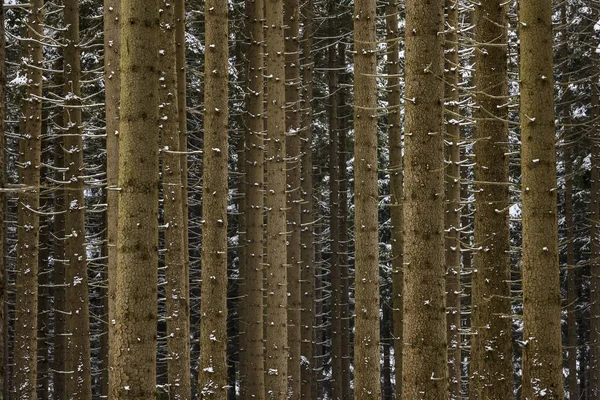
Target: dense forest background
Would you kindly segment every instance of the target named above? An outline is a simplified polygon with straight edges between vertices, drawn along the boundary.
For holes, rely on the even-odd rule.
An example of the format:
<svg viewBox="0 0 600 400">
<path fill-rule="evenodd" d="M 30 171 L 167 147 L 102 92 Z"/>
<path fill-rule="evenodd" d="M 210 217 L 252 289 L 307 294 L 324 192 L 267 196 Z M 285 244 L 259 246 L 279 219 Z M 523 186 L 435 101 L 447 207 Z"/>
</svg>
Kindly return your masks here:
<svg viewBox="0 0 600 400">
<path fill-rule="evenodd" d="M 383 1 L 369 0 L 172 0 L 5 0 L 0 17 L 0 121 L 0 200 L 2 204 L 0 282 L 0 398 L 9 399 L 251 399 L 600 399 L 600 82 L 600 3 L 594 0 L 430 0 Z"/>
</svg>

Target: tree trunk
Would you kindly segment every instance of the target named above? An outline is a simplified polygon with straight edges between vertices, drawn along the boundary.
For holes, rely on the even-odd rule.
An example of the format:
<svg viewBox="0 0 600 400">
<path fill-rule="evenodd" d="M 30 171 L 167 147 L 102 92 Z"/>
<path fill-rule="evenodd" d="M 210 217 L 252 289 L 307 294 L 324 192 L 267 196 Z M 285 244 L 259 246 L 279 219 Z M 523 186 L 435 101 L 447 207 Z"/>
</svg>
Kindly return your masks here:
<svg viewBox="0 0 600 400">
<path fill-rule="evenodd" d="M 266 370 L 265 382 L 267 399 L 278 399 L 287 397 L 287 381 L 288 377 L 287 366 L 288 357 L 287 340 L 287 264 L 286 233 L 286 174 L 285 97 L 285 74 L 283 4 L 283 0 L 271 0 L 266 8 L 267 80 L 267 126 L 266 199 L 267 221 L 266 234 L 267 238 L 266 287 Z"/>
<path fill-rule="evenodd" d="M 162 171 L 164 223 L 166 299 L 167 343 L 167 361 L 169 392 L 172 398 L 185 400 L 191 398 L 190 366 L 189 311 L 188 276 L 186 267 L 185 226 L 182 185 L 180 136 L 177 62 L 176 55 L 175 5 L 169 1 L 163 0 L 161 5 L 162 11 L 160 18 L 161 24 L 161 50 L 160 63 L 162 71 L 160 95 L 161 109 L 161 127 Z"/>
<path fill-rule="evenodd" d="M 443 72 L 443 36 L 439 34 L 443 30 L 444 0 L 425 2 L 409 0 L 406 5 L 406 45 L 405 76 L 406 83 L 405 106 L 405 138 L 404 233 L 404 264 L 403 383 L 403 399 L 440 399 L 448 397 L 445 297 L 444 220 L 444 145 L 443 108 L 444 82 L 439 78 Z"/>
<path fill-rule="evenodd" d="M 246 80 L 247 85 L 246 118 L 247 130 L 246 145 L 247 149 L 246 160 L 246 207 L 245 212 L 247 249 L 245 288 L 245 354 L 246 364 L 244 382 L 246 398 L 259 400 L 264 398 L 265 394 L 263 327 L 263 278 L 264 192 L 264 143 L 263 139 L 264 123 L 264 84 L 263 73 L 264 69 L 263 54 L 264 35 L 263 28 L 263 0 L 246 0 L 246 17 L 249 36 L 246 55 L 248 62 Z"/>
<path fill-rule="evenodd" d="M 379 273 L 378 231 L 377 140 L 377 102 L 376 61 L 376 2 L 372 0 L 356 0 L 354 6 L 354 84 L 355 104 L 354 108 L 355 150 L 355 302 L 356 313 L 355 322 L 355 399 L 379 399 L 381 395 L 380 374 Z"/>
<path fill-rule="evenodd" d="M 158 57 L 160 34 L 158 0 L 126 0 L 121 2 L 121 20 L 125 22 L 121 30 L 121 83 L 118 201 L 119 222 L 117 244 L 116 298 L 114 314 L 114 331 L 112 342 L 115 358 L 110 360 L 109 397 L 121 400 L 146 398 L 150 399 L 156 397 L 156 355 L 158 232 L 158 158 L 159 90 Z"/>
<path fill-rule="evenodd" d="M 313 17 L 314 13 L 312 0 L 307 0 L 304 7 L 304 26 L 302 76 L 303 88 L 301 128 L 302 141 L 301 146 L 302 156 L 301 165 L 302 177 L 301 182 L 302 200 L 301 221 L 302 225 L 301 240 L 301 291 L 302 295 L 301 302 L 302 311 L 301 316 L 301 359 L 302 363 L 301 370 L 301 396 L 303 400 L 311 400 L 315 364 L 313 348 L 314 344 L 315 306 L 315 274 L 314 225 L 313 183 L 313 154 L 312 149 L 313 127 L 313 109 L 312 105 L 313 93 L 313 64 L 312 51 Z"/>
<path fill-rule="evenodd" d="M 6 261 L 6 252 L 7 248 L 6 244 L 7 234 L 6 230 L 7 208 L 7 195 L 0 191 L 0 395 L 5 397 L 8 392 L 7 372 L 8 368 L 7 361 L 8 328 L 7 298 L 6 294 L 8 275 Z M 6 106 L 6 56 L 5 39 L 0 42 L 0 187 L 5 187 L 7 182 L 6 159 L 6 138 L 5 133 L 6 128 L 5 123 L 7 109 Z M 0 37 L 5 38 L 4 17 L 4 7 L 0 8 Z"/>
<path fill-rule="evenodd" d="M 107 325 L 108 335 L 108 346 L 106 358 L 107 362 L 104 366 L 106 371 L 103 375 L 101 386 L 101 392 L 102 396 L 108 397 L 109 379 L 109 367 L 114 365 L 117 356 L 113 342 L 115 314 L 117 265 L 118 198 L 118 190 L 119 148 L 119 112 L 121 79 L 120 60 L 120 18 L 121 0 L 104 0 L 104 69 L 105 101 L 107 162 L 106 166 L 107 180 L 107 210 L 106 214 L 107 226 L 107 258 L 108 296 Z"/>
<path fill-rule="evenodd" d="M 301 362 L 300 358 L 301 350 L 301 288 L 300 275 L 301 264 L 301 175 L 300 116 L 300 92 L 301 86 L 299 64 L 299 24 L 300 20 L 298 0 L 285 0 L 284 21 L 286 28 L 284 32 L 285 36 L 286 121 L 287 171 L 287 221 L 288 243 L 287 247 L 288 273 L 288 345 L 289 349 L 288 376 L 289 398 L 293 400 L 300 400 L 301 388 Z"/>
<path fill-rule="evenodd" d="M 475 333 L 472 337 L 471 356 L 472 396 L 479 399 L 504 399 L 513 397 L 512 347 L 510 286 L 509 199 L 508 123 L 508 109 L 506 105 L 508 92 L 507 57 L 507 5 L 499 0 L 484 1 L 475 8 L 476 20 L 475 40 L 480 47 L 475 53 L 476 72 L 475 85 L 478 90 L 475 97 L 477 105 L 475 139 L 475 194 L 474 247 L 478 249 L 474 254 L 474 268 L 472 272 L 472 328 Z"/>
<path fill-rule="evenodd" d="M 42 72 L 41 67 L 43 60 L 43 47 L 40 40 L 43 34 L 44 0 L 32 0 L 27 22 L 28 27 L 27 34 L 31 41 L 27 42 L 27 54 L 29 66 L 27 73 L 28 84 L 27 93 L 27 103 L 25 111 L 25 132 L 20 136 L 19 161 L 24 166 L 20 170 L 20 182 L 25 188 L 19 195 L 18 204 L 18 217 L 19 223 L 18 232 L 15 299 L 14 354 L 13 384 L 15 399 L 36 399 L 37 359 L 37 323 L 39 244 L 39 204 L 42 121 Z"/>
<path fill-rule="evenodd" d="M 562 370 L 561 331 L 561 307 L 558 256 L 557 198 L 555 140 L 552 34 L 552 5 L 550 0 L 533 1 L 523 0 L 520 4 L 520 52 L 521 106 L 520 110 L 521 138 L 523 257 L 522 275 L 523 293 L 524 344 L 523 351 L 523 400 L 544 397 L 559 399 L 564 398 Z"/>
</svg>

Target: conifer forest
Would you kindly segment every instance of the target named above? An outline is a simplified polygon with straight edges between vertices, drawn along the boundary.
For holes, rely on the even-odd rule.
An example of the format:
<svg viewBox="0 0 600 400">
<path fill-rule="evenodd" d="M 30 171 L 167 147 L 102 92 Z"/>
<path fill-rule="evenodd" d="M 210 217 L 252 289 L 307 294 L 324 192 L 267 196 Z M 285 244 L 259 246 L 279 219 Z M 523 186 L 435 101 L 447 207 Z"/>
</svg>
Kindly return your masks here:
<svg viewBox="0 0 600 400">
<path fill-rule="evenodd" d="M 600 0 L 2 0 L 0 18 L 0 400 L 307 400 L 600 400 Z"/>
</svg>

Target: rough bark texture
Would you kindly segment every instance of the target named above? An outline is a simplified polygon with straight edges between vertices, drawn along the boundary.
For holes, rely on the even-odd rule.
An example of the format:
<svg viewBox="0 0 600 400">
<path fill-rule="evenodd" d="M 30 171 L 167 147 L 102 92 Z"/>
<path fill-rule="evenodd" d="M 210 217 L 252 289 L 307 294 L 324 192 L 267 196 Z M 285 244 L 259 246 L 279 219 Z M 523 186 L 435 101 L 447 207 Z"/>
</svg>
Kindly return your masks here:
<svg viewBox="0 0 600 400">
<path fill-rule="evenodd" d="M 25 132 L 21 136 L 19 142 L 19 160 L 22 166 L 20 170 L 20 182 L 25 188 L 19 195 L 18 204 L 18 232 L 15 299 L 13 392 L 15 399 L 36 399 L 37 359 L 37 325 L 39 242 L 39 207 L 42 113 L 42 70 L 34 67 L 41 67 L 43 59 L 43 48 L 39 40 L 43 32 L 44 0 L 33 0 L 29 10 L 27 36 L 35 40 L 27 41 L 27 62 L 30 66 L 27 70 L 27 78 L 29 82 L 25 110 Z"/>
<path fill-rule="evenodd" d="M 524 332 L 523 363 L 523 400 L 544 397 L 558 399 L 564 398 L 562 370 L 561 333 L 561 308 L 558 255 L 557 202 L 555 141 L 552 33 L 552 5 L 550 0 L 523 0 L 520 4 L 520 51 L 521 107 L 520 112 L 521 138 L 523 257 L 522 271 Z"/>
<path fill-rule="evenodd" d="M 286 117 L 287 149 L 287 226 L 288 237 L 287 241 L 288 279 L 288 343 L 289 351 L 288 372 L 289 399 L 296 400 L 300 398 L 301 388 L 301 362 L 300 358 L 301 346 L 301 284 L 300 280 L 301 260 L 301 173 L 300 117 L 300 95 L 301 83 L 300 79 L 299 40 L 299 0 L 285 0 L 284 21 L 286 28 L 284 32 L 285 38 Z"/>
<path fill-rule="evenodd" d="M 227 393 L 227 255 L 227 222 L 228 120 L 228 3 L 224 0 L 207 0 L 205 11 L 206 37 L 207 49 L 205 56 L 205 115 L 203 174 L 203 225 L 202 268 L 200 344 L 201 350 L 199 372 L 199 397 L 209 399 L 227 399 Z"/>
<path fill-rule="evenodd" d="M 66 380 L 66 392 L 74 399 L 91 399 L 90 332 L 89 322 L 88 279 L 85 234 L 85 217 L 83 147 L 82 136 L 81 95 L 80 78 L 81 74 L 79 26 L 79 0 L 64 0 L 65 39 L 67 44 L 64 50 L 64 82 L 65 104 L 63 120 L 63 130 L 65 134 L 63 147 L 66 172 L 64 178 L 66 182 L 65 199 L 66 208 L 65 221 L 65 245 L 66 322 L 67 333 L 65 354 Z"/>
<path fill-rule="evenodd" d="M 395 377 L 395 390 L 397 394 L 402 394 L 402 343 L 403 331 L 402 327 L 403 315 L 402 301 L 403 277 L 403 214 L 402 203 L 403 199 L 402 144 L 400 72 L 400 64 L 399 53 L 400 37 L 398 29 L 398 1 L 388 3 L 386 11 L 386 21 L 388 48 L 388 61 L 387 72 L 389 76 L 388 81 L 388 142 L 390 158 L 389 164 L 390 184 L 390 197 L 392 232 L 391 244 L 393 257 L 392 262 L 392 281 L 393 291 L 392 310 L 393 326 L 392 330 L 394 353 Z"/>
<path fill-rule="evenodd" d="M 406 45 L 405 76 L 406 83 L 405 106 L 405 133 L 404 238 L 404 282 L 403 383 L 403 398 L 409 400 L 440 399 L 448 397 L 445 298 L 444 222 L 444 145 L 443 106 L 444 84 L 441 78 L 443 73 L 443 0 L 427 2 L 408 0 L 406 4 Z"/>
<path fill-rule="evenodd" d="M 315 314 L 314 294 L 315 276 L 314 231 L 313 176 L 313 155 L 312 148 L 313 126 L 313 110 L 312 106 L 313 88 L 313 70 L 312 45 L 313 23 L 312 19 L 314 13 L 312 0 L 307 0 L 303 9 L 304 23 L 302 73 L 303 89 L 302 106 L 301 133 L 302 141 L 301 145 L 302 155 L 301 163 L 302 177 L 301 182 L 302 200 L 301 221 L 302 225 L 301 240 L 301 291 L 302 295 L 301 302 L 302 311 L 301 316 L 301 355 L 302 359 L 301 372 L 301 399 L 307 400 L 312 398 L 312 387 L 314 376 L 314 360 L 313 355 Z"/>
<path fill-rule="evenodd" d="M 114 331 L 112 342 L 114 346 L 114 358 L 110 360 L 109 399 L 150 399 L 156 397 L 156 356 L 158 229 L 158 152 L 159 96 L 158 54 L 160 37 L 158 0 L 126 0 L 121 2 L 121 83 L 118 203 L 119 222 L 117 240 L 116 300 L 113 317 Z"/>
<path fill-rule="evenodd" d="M 5 221 L 7 213 L 7 197 L 5 193 L 0 193 L 0 394 L 5 397 L 8 392 L 7 371 L 7 367 L 6 362 L 8 358 L 6 352 L 7 344 L 8 340 L 6 304 L 7 272 L 5 259 L 6 243 L 6 234 Z M 0 43 L 0 187 L 5 187 L 6 183 L 6 146 L 5 127 L 6 105 L 6 55 L 5 42 L 3 39 Z M 4 9 L 0 7 L 0 37 L 4 37 L 5 33 L 4 24 Z"/>
<path fill-rule="evenodd" d="M 345 394 L 342 387 L 342 348 L 341 325 L 341 289 L 342 291 L 339 255 L 340 250 L 339 237 L 340 232 L 339 225 L 339 184 L 338 137 L 339 129 L 338 108 L 339 104 L 337 63 L 336 28 L 336 20 L 334 16 L 337 11 L 336 1 L 330 1 L 328 7 L 329 17 L 329 24 L 328 73 L 328 104 L 329 154 L 329 207 L 330 213 L 329 217 L 331 258 L 329 262 L 331 286 L 330 306 L 331 314 L 330 336 L 331 340 L 331 379 L 332 395 L 334 400 L 344 399 Z"/>
<path fill-rule="evenodd" d="M 379 274 L 378 263 L 378 235 L 377 138 L 377 111 L 376 54 L 376 0 L 356 0 L 354 6 L 354 91 L 355 95 L 354 116 L 355 138 L 355 306 L 355 382 L 355 399 L 379 399 L 381 395 L 380 374 Z"/>
<path fill-rule="evenodd" d="M 475 77 L 477 113 L 475 136 L 475 155 L 476 205 L 474 225 L 474 265 L 472 275 L 472 330 L 477 333 L 472 336 L 471 368 L 471 395 L 481 399 L 505 399 L 513 396 L 511 318 L 510 281 L 509 232 L 508 142 L 508 109 L 504 106 L 508 92 L 507 59 L 507 5 L 498 0 L 488 0 L 475 7 L 477 23 L 474 37 L 480 48 L 475 53 L 477 69 Z"/>
<path fill-rule="evenodd" d="M 178 92 L 178 77 L 176 69 L 176 56 L 175 5 L 168 1 L 162 0 L 160 49 L 161 81 L 160 93 L 161 113 L 162 187 L 164 216 L 165 276 L 166 280 L 167 361 L 169 392 L 172 399 L 191 399 L 190 364 L 190 353 L 189 300 L 187 288 L 188 275 L 186 267 L 186 258 L 184 214 L 180 147 L 181 143 L 180 132 Z"/>
<path fill-rule="evenodd" d="M 459 4 L 457 0 L 445 0 L 447 30 L 445 37 L 445 99 L 446 119 L 445 123 L 446 151 L 445 192 L 446 197 L 445 226 L 446 298 L 447 336 L 449 381 L 449 399 L 461 399 L 461 337 L 460 333 L 461 321 L 461 290 L 460 279 L 461 275 L 460 254 L 460 218 L 461 214 L 460 181 L 460 139 L 459 110 L 458 35 Z"/>
<path fill-rule="evenodd" d="M 246 48 L 248 62 L 246 80 L 247 84 L 246 113 L 247 136 L 246 141 L 247 152 L 246 157 L 246 207 L 245 212 L 247 233 L 245 291 L 245 345 L 246 373 L 243 379 L 247 399 L 264 399 L 265 393 L 263 326 L 263 279 L 264 191 L 264 111 L 263 107 L 264 93 L 264 73 L 263 50 L 264 41 L 263 20 L 263 0 L 246 0 L 246 24 L 249 36 Z"/>
<path fill-rule="evenodd" d="M 121 74 L 120 69 L 120 16 L 121 2 L 117 0 L 104 0 L 104 73 L 105 99 L 107 162 L 106 168 L 107 178 L 107 210 L 106 214 L 107 226 L 107 254 L 108 306 L 107 315 L 108 345 L 105 368 L 101 385 L 101 396 L 108 396 L 109 379 L 108 366 L 114 365 L 115 349 L 112 338 L 114 334 L 114 315 L 116 296 L 117 250 L 118 208 L 118 193 L 116 189 L 118 185 L 119 151 L 119 113 Z"/>
<path fill-rule="evenodd" d="M 287 363 L 288 359 L 287 336 L 287 265 L 286 232 L 286 179 L 285 94 L 285 69 L 284 46 L 283 0 L 269 0 L 265 2 L 266 18 L 267 72 L 267 120 L 266 199 L 267 221 L 266 235 L 267 245 L 266 276 L 266 319 L 265 323 L 266 369 L 265 385 L 266 395 L 268 399 L 278 399 L 287 397 Z"/>
</svg>

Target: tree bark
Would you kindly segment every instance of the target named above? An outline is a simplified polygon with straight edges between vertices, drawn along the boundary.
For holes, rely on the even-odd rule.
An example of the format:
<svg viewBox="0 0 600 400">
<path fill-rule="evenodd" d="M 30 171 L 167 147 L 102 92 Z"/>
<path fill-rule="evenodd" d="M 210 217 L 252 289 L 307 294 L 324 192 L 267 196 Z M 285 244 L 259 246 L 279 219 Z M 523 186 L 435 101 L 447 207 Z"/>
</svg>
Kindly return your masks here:
<svg viewBox="0 0 600 400">
<path fill-rule="evenodd" d="M 477 333 L 472 336 L 471 368 L 472 384 L 471 395 L 479 399 L 503 399 L 513 396 L 512 346 L 510 285 L 509 181 L 508 132 L 508 110 L 505 105 L 508 94 L 507 56 L 508 6 L 499 0 L 488 0 L 475 7 L 476 21 L 475 40 L 479 47 L 475 53 L 476 72 L 475 77 L 476 94 L 475 99 L 478 108 L 475 133 L 475 197 L 476 203 L 474 225 L 474 268 L 472 272 L 472 330 Z"/>
<path fill-rule="evenodd" d="M 380 374 L 379 276 L 378 245 L 377 124 L 377 111 L 376 52 L 376 2 L 372 0 L 356 0 L 354 6 L 354 92 L 355 96 L 354 115 L 355 139 L 355 290 L 355 387 L 355 399 L 379 399 L 381 395 Z"/>
<path fill-rule="evenodd" d="M 535 1 L 525 0 L 520 3 L 520 52 L 521 106 L 520 110 L 521 130 L 521 139 L 523 255 L 522 275 L 523 293 L 524 344 L 523 351 L 523 399 L 532 399 L 544 396 L 555 399 L 563 399 L 562 355 L 561 344 L 561 308 L 558 255 L 557 201 L 555 139 L 552 34 L 552 5 L 550 0 Z"/>
<path fill-rule="evenodd" d="M 405 119 L 405 135 L 404 236 L 404 300 L 403 343 L 403 399 L 439 399 L 448 397 L 448 383 L 445 300 L 444 219 L 444 182 L 443 107 L 444 83 L 440 78 L 443 73 L 443 0 L 437 0 L 426 3 L 420 1 L 410 0 L 406 2 Z"/>
<path fill-rule="evenodd" d="M 114 333 L 112 339 L 115 358 L 110 360 L 109 398 L 124 400 L 145 398 L 150 399 L 156 397 L 156 357 L 158 234 L 158 163 L 159 89 L 158 56 L 160 35 L 158 0 L 126 0 L 121 2 L 121 83 L 118 203 L 119 222 L 117 240 L 116 298 L 114 314 Z"/>
</svg>

